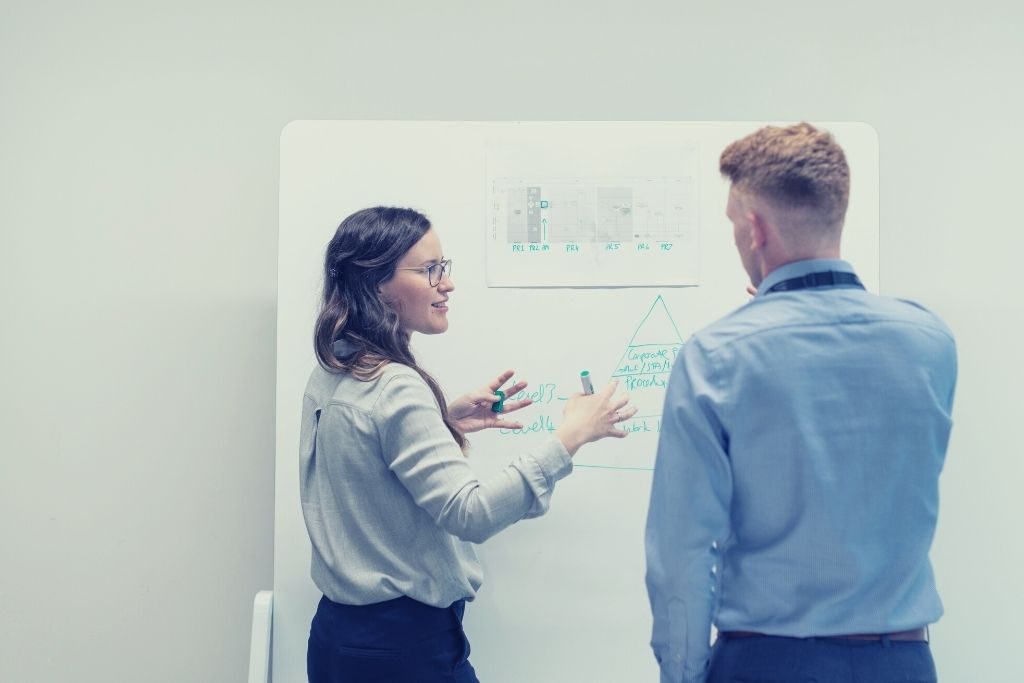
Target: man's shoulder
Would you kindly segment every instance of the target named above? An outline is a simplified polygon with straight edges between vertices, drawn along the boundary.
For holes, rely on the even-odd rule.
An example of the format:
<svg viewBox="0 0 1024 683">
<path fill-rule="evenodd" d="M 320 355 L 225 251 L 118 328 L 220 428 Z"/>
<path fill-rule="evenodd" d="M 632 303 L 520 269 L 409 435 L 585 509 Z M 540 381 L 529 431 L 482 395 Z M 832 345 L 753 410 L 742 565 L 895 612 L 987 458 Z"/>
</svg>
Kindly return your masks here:
<svg viewBox="0 0 1024 683">
<path fill-rule="evenodd" d="M 845 290 L 834 297 L 812 297 L 777 294 L 757 297 L 696 332 L 691 340 L 707 350 L 713 350 L 751 336 L 785 334 L 788 329 L 801 326 L 879 323 L 901 323 L 917 327 L 953 339 L 952 331 L 937 314 L 920 303 L 907 299 L 878 295 L 860 290 Z"/>
<path fill-rule="evenodd" d="M 938 314 L 919 302 L 904 298 L 872 294 L 868 293 L 863 298 L 863 308 L 849 313 L 855 323 L 859 318 L 868 321 L 876 320 L 883 323 L 895 323 L 913 327 L 937 337 L 947 338 L 950 343 L 954 343 L 954 336 L 951 330 Z"/>
<path fill-rule="evenodd" d="M 779 312 L 772 307 L 763 305 L 764 301 L 757 299 L 752 300 L 695 332 L 688 343 L 697 345 L 707 349 L 714 349 L 735 340 L 761 332 L 774 326 L 779 321 Z"/>
</svg>

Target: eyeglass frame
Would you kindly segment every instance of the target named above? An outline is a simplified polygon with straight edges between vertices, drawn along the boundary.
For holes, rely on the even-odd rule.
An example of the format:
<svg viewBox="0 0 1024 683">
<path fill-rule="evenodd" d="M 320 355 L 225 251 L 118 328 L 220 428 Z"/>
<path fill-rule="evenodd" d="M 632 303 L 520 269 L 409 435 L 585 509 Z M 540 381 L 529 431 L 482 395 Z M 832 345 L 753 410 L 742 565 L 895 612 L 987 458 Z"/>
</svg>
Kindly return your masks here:
<svg viewBox="0 0 1024 683">
<path fill-rule="evenodd" d="M 439 286 L 441 282 L 446 275 L 450 278 L 452 270 L 452 259 L 444 259 L 430 266 L 411 268 L 395 268 L 395 270 L 412 271 L 426 273 L 429 285 L 433 287 Z M 435 282 L 431 274 L 436 269 L 440 268 L 440 274 Z"/>
</svg>

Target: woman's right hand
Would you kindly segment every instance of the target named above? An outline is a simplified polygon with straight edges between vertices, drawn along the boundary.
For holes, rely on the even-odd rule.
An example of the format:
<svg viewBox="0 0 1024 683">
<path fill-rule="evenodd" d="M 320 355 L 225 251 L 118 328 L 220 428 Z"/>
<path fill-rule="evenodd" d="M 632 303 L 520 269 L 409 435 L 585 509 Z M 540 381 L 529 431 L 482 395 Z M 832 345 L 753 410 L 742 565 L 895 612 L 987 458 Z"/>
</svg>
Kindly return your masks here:
<svg viewBox="0 0 1024 683">
<path fill-rule="evenodd" d="M 571 457 L 583 444 L 609 437 L 624 438 L 629 433 L 616 427 L 617 423 L 630 419 L 637 412 L 637 408 L 628 404 L 628 395 L 613 397 L 619 383 L 616 380 L 597 393 L 590 395 L 578 393 L 569 398 L 563 412 L 562 419 L 554 434 L 562 442 Z"/>
</svg>

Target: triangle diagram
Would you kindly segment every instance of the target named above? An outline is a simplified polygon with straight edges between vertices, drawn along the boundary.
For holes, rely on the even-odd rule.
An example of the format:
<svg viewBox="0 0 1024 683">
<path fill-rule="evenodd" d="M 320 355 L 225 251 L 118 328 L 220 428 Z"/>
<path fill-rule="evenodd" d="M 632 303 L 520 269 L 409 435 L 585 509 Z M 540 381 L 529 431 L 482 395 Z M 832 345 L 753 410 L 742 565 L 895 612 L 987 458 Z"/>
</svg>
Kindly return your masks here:
<svg viewBox="0 0 1024 683">
<path fill-rule="evenodd" d="M 660 417 L 664 401 L 664 394 L 673 362 L 684 342 L 660 294 L 641 320 L 612 376 L 620 379 L 621 387 L 629 393 L 631 402 L 639 409 L 633 421 L 648 417 Z"/>
</svg>

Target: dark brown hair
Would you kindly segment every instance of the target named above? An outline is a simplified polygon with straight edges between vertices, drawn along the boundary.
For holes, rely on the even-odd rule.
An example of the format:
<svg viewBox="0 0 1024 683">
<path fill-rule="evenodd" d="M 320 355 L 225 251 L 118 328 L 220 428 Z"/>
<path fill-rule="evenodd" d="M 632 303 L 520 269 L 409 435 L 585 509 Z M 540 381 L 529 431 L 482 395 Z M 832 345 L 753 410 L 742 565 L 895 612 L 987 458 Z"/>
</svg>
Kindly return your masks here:
<svg viewBox="0 0 1024 683">
<path fill-rule="evenodd" d="M 355 212 L 342 221 L 326 249 L 324 265 L 324 286 L 321 306 L 314 330 L 315 353 L 321 366 L 331 372 L 348 372 L 361 381 L 369 381 L 377 377 L 387 363 L 400 363 L 416 371 L 432 391 L 440 409 L 443 421 L 460 447 L 466 448 L 466 438 L 449 418 L 445 398 L 437 382 L 417 364 L 409 345 L 409 335 L 400 328 L 398 315 L 380 295 L 379 287 L 394 275 L 397 262 L 432 228 L 426 216 L 409 208 L 374 207 Z M 346 353 L 340 356 L 335 353 L 334 346 L 337 341 L 346 341 Z"/>
</svg>

